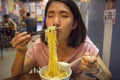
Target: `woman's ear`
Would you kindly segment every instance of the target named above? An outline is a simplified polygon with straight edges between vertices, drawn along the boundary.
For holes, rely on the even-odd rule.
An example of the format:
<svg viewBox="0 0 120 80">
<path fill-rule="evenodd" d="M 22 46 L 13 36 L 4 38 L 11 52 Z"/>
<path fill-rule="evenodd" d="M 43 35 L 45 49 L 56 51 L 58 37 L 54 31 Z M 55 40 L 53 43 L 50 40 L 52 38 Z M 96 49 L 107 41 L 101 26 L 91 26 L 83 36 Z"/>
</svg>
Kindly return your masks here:
<svg viewBox="0 0 120 80">
<path fill-rule="evenodd" d="M 73 31 L 78 25 L 78 22 L 76 20 L 73 25 L 73 29 L 72 27 Z"/>
</svg>

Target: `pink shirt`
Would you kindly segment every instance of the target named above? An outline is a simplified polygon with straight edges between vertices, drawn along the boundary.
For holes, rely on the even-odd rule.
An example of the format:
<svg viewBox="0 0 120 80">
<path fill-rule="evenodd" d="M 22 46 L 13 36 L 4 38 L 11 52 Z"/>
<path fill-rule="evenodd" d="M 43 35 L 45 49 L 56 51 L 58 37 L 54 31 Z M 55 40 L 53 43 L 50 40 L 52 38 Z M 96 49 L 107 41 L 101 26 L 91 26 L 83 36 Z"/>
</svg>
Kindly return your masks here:
<svg viewBox="0 0 120 80">
<path fill-rule="evenodd" d="M 48 55 L 48 49 L 47 45 L 46 45 L 39 39 L 37 40 L 35 40 L 37 41 L 33 43 L 33 44 L 28 50 L 26 55 L 36 64 L 38 65 L 36 66 L 42 67 L 48 64 L 48 60 L 49 56 L 48 58 L 49 53 Z M 96 56 L 98 54 L 99 50 L 98 49 L 91 41 L 87 36 L 85 42 L 80 45 L 80 46 L 76 48 L 71 56 L 64 61 L 70 63 L 72 62 L 77 59 L 77 58 L 82 57 L 85 52 L 89 52 L 91 54 L 89 55 Z M 80 73 L 81 73 L 81 71 L 79 67 L 80 63 L 79 61 L 79 63 L 73 66 L 72 69 L 73 73 L 77 74 Z"/>
</svg>

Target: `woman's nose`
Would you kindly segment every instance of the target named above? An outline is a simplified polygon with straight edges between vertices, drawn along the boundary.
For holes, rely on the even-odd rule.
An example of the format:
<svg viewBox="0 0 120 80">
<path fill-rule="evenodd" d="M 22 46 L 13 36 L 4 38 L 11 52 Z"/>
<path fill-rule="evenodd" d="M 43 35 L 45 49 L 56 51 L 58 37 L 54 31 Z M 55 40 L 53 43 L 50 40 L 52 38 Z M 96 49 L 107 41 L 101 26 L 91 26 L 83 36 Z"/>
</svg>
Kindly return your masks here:
<svg viewBox="0 0 120 80">
<path fill-rule="evenodd" d="M 59 17 L 55 17 L 53 25 L 54 26 L 60 27 L 60 21 Z"/>
</svg>

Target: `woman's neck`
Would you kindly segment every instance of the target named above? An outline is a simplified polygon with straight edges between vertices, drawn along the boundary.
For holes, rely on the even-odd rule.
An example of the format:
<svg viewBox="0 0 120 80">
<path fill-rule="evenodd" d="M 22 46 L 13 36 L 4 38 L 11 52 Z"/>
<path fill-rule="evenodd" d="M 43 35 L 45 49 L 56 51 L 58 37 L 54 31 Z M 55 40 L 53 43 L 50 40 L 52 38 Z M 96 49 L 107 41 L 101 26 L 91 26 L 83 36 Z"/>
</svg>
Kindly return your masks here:
<svg viewBox="0 0 120 80">
<path fill-rule="evenodd" d="M 73 50 L 75 49 L 70 47 L 69 47 L 65 44 L 61 43 L 63 44 L 59 44 L 57 47 L 57 52 L 59 62 L 60 61 L 64 61 L 71 55 Z"/>
</svg>

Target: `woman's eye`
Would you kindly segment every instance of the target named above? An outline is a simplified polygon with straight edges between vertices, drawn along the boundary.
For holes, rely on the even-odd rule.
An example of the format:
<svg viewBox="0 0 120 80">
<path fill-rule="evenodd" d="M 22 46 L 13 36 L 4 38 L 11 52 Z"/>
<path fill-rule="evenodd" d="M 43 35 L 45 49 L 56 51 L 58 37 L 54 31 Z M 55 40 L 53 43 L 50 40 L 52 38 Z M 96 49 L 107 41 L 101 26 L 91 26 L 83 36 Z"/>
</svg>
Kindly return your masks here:
<svg viewBox="0 0 120 80">
<path fill-rule="evenodd" d="M 67 15 L 63 15 L 61 16 L 67 18 L 69 16 Z"/>
<path fill-rule="evenodd" d="M 50 16 L 46 16 L 49 18 L 54 17 L 52 15 L 48 15 Z"/>
<path fill-rule="evenodd" d="M 54 16 L 53 14 L 48 14 L 47 17 L 50 18 Z"/>
</svg>

